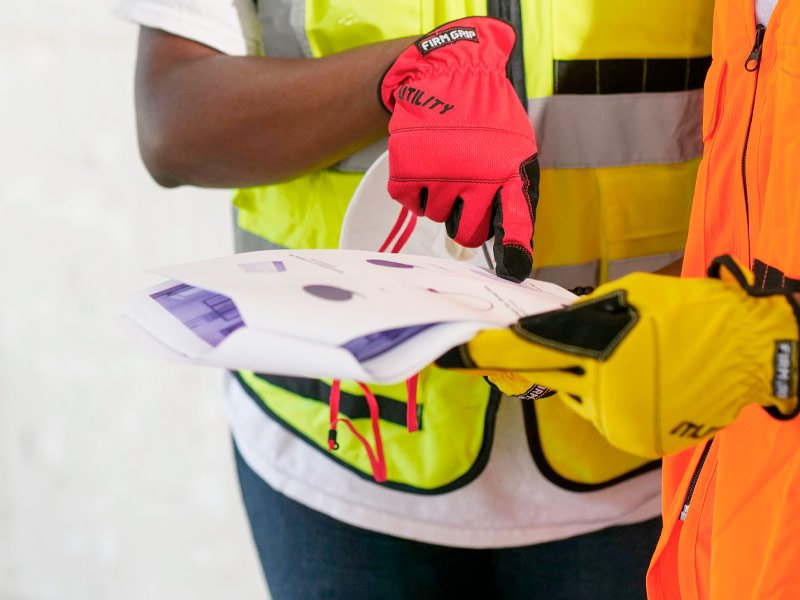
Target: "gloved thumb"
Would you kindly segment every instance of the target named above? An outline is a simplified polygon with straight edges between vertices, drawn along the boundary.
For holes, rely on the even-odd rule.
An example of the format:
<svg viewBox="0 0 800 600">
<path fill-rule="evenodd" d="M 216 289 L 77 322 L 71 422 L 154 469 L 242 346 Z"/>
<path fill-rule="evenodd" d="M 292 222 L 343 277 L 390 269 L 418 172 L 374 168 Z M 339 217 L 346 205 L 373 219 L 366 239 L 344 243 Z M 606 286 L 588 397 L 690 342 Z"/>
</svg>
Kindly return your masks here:
<svg viewBox="0 0 800 600">
<path fill-rule="evenodd" d="M 539 170 L 537 155 L 533 155 L 519 166 L 519 174 L 505 182 L 494 199 L 494 214 L 492 224 L 494 232 L 494 250 L 497 276 L 514 281 L 520 282 L 530 276 L 532 269 L 532 244 L 536 207 L 538 200 Z"/>
</svg>

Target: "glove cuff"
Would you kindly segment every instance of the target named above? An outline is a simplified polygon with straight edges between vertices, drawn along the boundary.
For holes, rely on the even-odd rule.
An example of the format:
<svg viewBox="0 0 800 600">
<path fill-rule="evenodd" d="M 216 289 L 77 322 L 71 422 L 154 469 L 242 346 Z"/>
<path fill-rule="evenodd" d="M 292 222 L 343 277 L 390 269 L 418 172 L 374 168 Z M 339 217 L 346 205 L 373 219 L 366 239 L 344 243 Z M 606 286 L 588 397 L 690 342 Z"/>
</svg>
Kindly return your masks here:
<svg viewBox="0 0 800 600">
<path fill-rule="evenodd" d="M 797 330 L 797 339 L 790 341 L 782 342 L 783 346 L 776 346 L 775 365 L 776 378 L 779 373 L 787 373 L 788 368 L 788 375 L 783 375 L 791 384 L 793 380 L 795 388 L 794 393 L 795 405 L 794 409 L 787 413 L 781 412 L 776 405 L 764 407 L 765 411 L 772 417 L 781 421 L 792 420 L 800 414 L 800 374 L 798 370 L 798 344 L 796 340 L 800 340 L 800 306 L 791 292 L 787 290 L 782 290 L 775 295 L 783 295 L 789 304 L 795 317 Z M 779 352 L 780 347 L 783 351 Z"/>
<path fill-rule="evenodd" d="M 798 366 L 798 342 L 800 338 L 800 307 L 791 291 L 781 288 L 759 288 L 754 286 L 752 278 L 731 256 L 727 255 L 714 259 L 708 268 L 707 277 L 721 280 L 732 279 L 751 297 L 782 297 L 786 299 L 794 316 L 793 331 L 787 331 L 785 335 L 773 336 L 784 339 L 774 339 L 772 398 L 781 401 L 781 405 L 789 404 L 788 400 L 794 400 L 794 407 L 788 412 L 784 412 L 774 404 L 762 407 L 772 417 L 778 420 L 792 420 L 800 413 L 800 390 Z"/>
<path fill-rule="evenodd" d="M 447 23 L 422 36 L 400 54 L 381 79 L 378 92 L 382 105 L 392 114 L 396 100 L 395 92 L 405 83 L 415 80 L 419 74 L 437 69 L 452 72 L 469 66 L 486 71 L 496 71 L 504 73 L 516 39 L 516 35 L 512 25 L 502 20 L 491 17 L 467 17 Z"/>
</svg>

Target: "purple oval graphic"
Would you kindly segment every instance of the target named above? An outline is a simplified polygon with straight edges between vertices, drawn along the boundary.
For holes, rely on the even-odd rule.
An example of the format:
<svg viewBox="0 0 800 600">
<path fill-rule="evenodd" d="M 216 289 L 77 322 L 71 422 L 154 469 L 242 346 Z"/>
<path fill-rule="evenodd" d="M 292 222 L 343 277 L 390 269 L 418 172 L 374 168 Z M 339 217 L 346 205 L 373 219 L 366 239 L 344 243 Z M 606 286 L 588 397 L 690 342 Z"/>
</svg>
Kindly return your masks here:
<svg viewBox="0 0 800 600">
<path fill-rule="evenodd" d="M 303 290 L 312 295 L 326 300 L 339 302 L 351 300 L 355 294 L 351 291 L 333 286 L 325 285 L 308 285 L 303 287 Z"/>
<path fill-rule="evenodd" d="M 415 266 L 404 263 L 382 259 L 367 259 L 367 262 L 374 265 L 379 266 L 394 268 L 411 269 Z"/>
</svg>

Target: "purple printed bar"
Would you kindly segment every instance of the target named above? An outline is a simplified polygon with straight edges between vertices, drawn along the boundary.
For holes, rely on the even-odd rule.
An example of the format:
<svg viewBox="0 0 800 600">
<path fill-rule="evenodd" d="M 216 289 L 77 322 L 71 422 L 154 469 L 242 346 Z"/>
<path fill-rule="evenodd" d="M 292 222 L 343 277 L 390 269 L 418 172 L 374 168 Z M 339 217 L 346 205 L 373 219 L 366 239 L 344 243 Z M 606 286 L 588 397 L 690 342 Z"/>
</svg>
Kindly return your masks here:
<svg viewBox="0 0 800 600">
<path fill-rule="evenodd" d="M 373 333 L 347 342 L 343 347 L 352 353 L 355 358 L 361 362 L 374 358 L 387 352 L 395 348 L 404 342 L 434 325 L 435 324 L 424 324 L 422 325 L 412 326 Z"/>
<path fill-rule="evenodd" d="M 227 296 L 185 284 L 179 284 L 150 296 L 200 338 L 215 347 L 234 331 L 245 324 L 239 312 L 233 301 Z"/>
</svg>

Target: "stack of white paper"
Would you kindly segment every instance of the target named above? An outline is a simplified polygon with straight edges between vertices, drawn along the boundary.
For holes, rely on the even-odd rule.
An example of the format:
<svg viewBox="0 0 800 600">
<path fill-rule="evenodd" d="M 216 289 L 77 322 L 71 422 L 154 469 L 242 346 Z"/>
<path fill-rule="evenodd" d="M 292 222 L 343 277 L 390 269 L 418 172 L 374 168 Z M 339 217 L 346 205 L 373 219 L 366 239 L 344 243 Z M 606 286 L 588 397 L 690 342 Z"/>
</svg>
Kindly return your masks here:
<svg viewBox="0 0 800 600">
<path fill-rule="evenodd" d="M 191 363 L 285 375 L 354 379 L 366 382 L 392 383 L 407 379 L 455 345 L 467 341 L 482 329 L 505 327 L 524 315 L 556 309 L 573 302 L 574 296 L 556 285 L 530 280 L 518 285 L 504 280 L 479 267 L 446 259 L 348 250 L 276 250 L 241 254 L 154 270 L 170 280 L 131 297 L 123 309 L 123 320 L 130 330 L 160 353 Z"/>
</svg>

